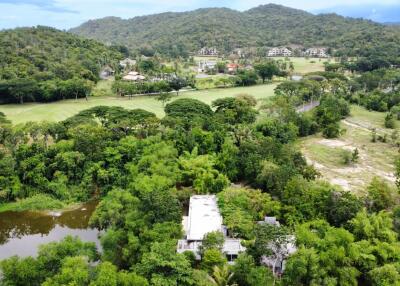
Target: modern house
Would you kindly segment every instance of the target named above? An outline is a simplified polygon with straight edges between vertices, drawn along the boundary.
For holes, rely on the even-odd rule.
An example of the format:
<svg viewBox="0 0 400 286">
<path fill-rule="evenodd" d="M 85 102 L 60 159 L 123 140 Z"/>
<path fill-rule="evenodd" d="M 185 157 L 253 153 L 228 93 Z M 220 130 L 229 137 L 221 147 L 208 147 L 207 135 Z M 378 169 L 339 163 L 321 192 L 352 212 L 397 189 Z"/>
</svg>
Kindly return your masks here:
<svg viewBox="0 0 400 286">
<path fill-rule="evenodd" d="M 219 54 L 217 49 L 215 48 L 210 48 L 204 47 L 198 51 L 198 55 L 201 56 L 218 56 L 218 54 Z"/>
<path fill-rule="evenodd" d="M 285 268 L 286 260 L 289 256 L 297 251 L 296 244 L 296 239 L 294 235 L 288 235 L 285 240 L 287 242 L 283 245 L 277 246 L 272 243 L 268 246 L 272 253 L 270 256 L 262 256 L 261 260 L 261 264 L 262 264 L 270 268 L 276 275 L 280 275 L 284 272 Z M 264 221 L 259 221 L 258 224 L 267 224 L 272 225 L 276 227 L 280 227 L 279 221 L 274 217 L 265 217 Z"/>
<path fill-rule="evenodd" d="M 293 53 L 292 52 L 292 51 L 285 47 L 276 47 L 269 50 L 267 56 L 270 57 L 276 57 L 280 56 L 287 57 L 291 57 Z"/>
<path fill-rule="evenodd" d="M 308 48 L 304 53 L 303 52 L 304 56 L 315 57 L 326 58 L 330 56 L 327 54 L 327 50 L 324 48 Z"/>
<path fill-rule="evenodd" d="M 239 253 L 243 252 L 247 249 L 241 245 L 241 241 L 242 240 L 228 237 L 226 228 L 223 224 L 223 220 L 218 207 L 216 195 L 195 195 L 190 198 L 188 216 L 184 216 L 182 222 L 185 235 L 184 239 L 178 241 L 177 250 L 178 253 L 182 253 L 186 251 L 190 251 L 194 253 L 197 260 L 201 259 L 199 252 L 199 248 L 202 244 L 203 239 L 206 234 L 211 232 L 218 231 L 223 232 L 225 239 L 222 252 L 226 255 L 228 262 L 232 263 L 237 257 Z"/>
<path fill-rule="evenodd" d="M 120 61 L 119 64 L 122 68 L 132 67 L 136 65 L 137 61 L 135 60 L 129 59 L 131 58 L 127 58 L 125 59 Z"/>
<path fill-rule="evenodd" d="M 141 75 L 138 72 L 132 71 L 130 72 L 122 78 L 124 79 L 122 80 L 131 81 L 141 81 L 145 79 L 145 76 Z"/>
</svg>

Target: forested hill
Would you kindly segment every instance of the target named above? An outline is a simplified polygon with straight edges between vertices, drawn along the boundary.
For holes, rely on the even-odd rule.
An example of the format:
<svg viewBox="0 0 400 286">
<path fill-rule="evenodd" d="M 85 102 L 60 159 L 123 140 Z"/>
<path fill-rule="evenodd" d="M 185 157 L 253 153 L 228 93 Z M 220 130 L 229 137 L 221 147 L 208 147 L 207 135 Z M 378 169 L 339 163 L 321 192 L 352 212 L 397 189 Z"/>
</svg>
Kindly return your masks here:
<svg viewBox="0 0 400 286">
<path fill-rule="evenodd" d="M 87 22 L 80 26 L 71 30 L 71 32 L 107 43 L 114 43 L 123 44 L 134 49 L 149 45 L 160 52 L 178 53 L 184 51 L 192 52 L 204 46 L 216 46 L 219 50 L 229 51 L 237 47 L 259 47 L 298 44 L 306 46 L 329 46 L 347 54 L 356 54 L 368 52 L 368 48 L 383 45 L 388 45 L 395 50 L 395 44 L 400 43 L 400 27 L 389 27 L 366 20 L 347 18 L 332 14 L 314 15 L 304 11 L 273 4 L 268 4 L 243 12 L 222 8 L 201 9 L 189 12 L 177 13 L 167 13 L 138 17 L 126 20 L 114 17 L 110 17 Z"/>
<path fill-rule="evenodd" d="M 0 31 L 0 102 L 22 101 L 20 94 L 30 94 L 30 98 L 25 100 L 46 101 L 56 100 L 58 96 L 64 98 L 75 93 L 79 85 L 75 84 L 73 89 L 71 84 L 69 93 L 54 90 L 67 80 L 77 79 L 74 83 L 86 81 L 90 83 L 97 81 L 101 67 L 108 64 L 117 63 L 122 56 L 118 51 L 93 40 L 84 39 L 73 34 L 46 27 L 37 27 L 33 28 L 22 28 Z"/>
</svg>

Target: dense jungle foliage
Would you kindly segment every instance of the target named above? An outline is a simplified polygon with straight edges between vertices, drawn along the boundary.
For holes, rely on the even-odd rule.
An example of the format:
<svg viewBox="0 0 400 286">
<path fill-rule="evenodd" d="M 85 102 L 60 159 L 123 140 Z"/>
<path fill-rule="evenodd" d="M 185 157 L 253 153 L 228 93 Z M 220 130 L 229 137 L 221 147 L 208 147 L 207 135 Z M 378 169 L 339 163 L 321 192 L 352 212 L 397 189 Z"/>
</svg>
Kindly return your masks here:
<svg viewBox="0 0 400 286">
<path fill-rule="evenodd" d="M 203 47 L 216 47 L 219 51 L 224 53 L 229 52 L 236 48 L 252 47 L 261 48 L 285 45 L 301 45 L 306 47 L 323 46 L 331 48 L 331 54 L 339 56 L 360 56 L 391 57 L 399 59 L 400 28 L 396 26 L 387 26 L 366 20 L 347 18 L 333 14 L 314 15 L 303 11 L 272 4 L 268 4 L 243 12 L 222 8 L 201 9 L 189 12 L 179 13 L 165 13 L 154 15 L 138 17 L 126 20 L 115 17 L 93 20 L 71 30 L 73 33 L 107 43 L 117 43 L 127 46 L 133 50 L 138 50 L 147 55 L 155 52 L 175 57 L 184 56 L 191 52 L 196 52 Z"/>
<path fill-rule="evenodd" d="M 38 27 L 34 28 L 23 28 L 0 31 L 0 103 L 35 101 L 47 102 L 62 99 L 88 96 L 94 83 L 98 81 L 101 68 L 106 65 L 115 65 L 122 56 L 116 49 L 109 48 L 95 41 L 80 38 L 72 34 L 45 27 Z"/>
</svg>

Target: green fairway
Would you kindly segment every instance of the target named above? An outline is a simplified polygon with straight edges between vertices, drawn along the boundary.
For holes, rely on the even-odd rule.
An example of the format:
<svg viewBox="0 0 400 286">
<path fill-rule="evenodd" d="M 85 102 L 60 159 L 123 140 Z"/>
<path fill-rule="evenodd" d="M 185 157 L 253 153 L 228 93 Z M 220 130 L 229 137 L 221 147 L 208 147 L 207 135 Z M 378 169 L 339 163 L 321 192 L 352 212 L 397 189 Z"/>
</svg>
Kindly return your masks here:
<svg viewBox="0 0 400 286">
<path fill-rule="evenodd" d="M 110 106 L 120 106 L 129 109 L 141 108 L 153 112 L 160 118 L 164 115 L 162 103 L 156 100 L 155 96 L 139 96 L 132 99 L 117 97 L 91 97 L 88 102 L 85 99 L 60 101 L 46 104 L 38 103 L 0 105 L 0 111 L 5 113 L 7 117 L 15 124 L 31 121 L 58 121 L 63 120 L 77 113 L 82 110 L 101 105 Z M 272 96 L 274 93 L 275 84 L 261 85 L 246 87 L 192 91 L 181 93 L 178 97 L 174 97 L 173 100 L 180 98 L 192 98 L 200 100 L 208 104 L 219 98 L 233 96 L 244 93 L 252 95 L 259 100 Z"/>
<path fill-rule="evenodd" d="M 293 62 L 294 67 L 294 71 L 295 73 L 304 74 L 312 72 L 323 71 L 325 70 L 324 63 L 324 62 L 329 61 L 329 59 L 319 58 L 307 58 L 309 59 L 302 57 L 292 57 L 288 59 L 292 62 Z M 285 58 L 281 57 L 278 57 L 273 59 L 277 59 L 285 60 Z"/>
</svg>

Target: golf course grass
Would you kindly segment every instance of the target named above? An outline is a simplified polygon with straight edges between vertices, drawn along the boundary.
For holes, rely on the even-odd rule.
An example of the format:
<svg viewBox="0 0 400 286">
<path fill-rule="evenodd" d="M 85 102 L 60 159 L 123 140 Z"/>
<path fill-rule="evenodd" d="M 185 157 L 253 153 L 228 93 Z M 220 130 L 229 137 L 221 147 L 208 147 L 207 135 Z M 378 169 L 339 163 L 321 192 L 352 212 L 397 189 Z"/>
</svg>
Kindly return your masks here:
<svg viewBox="0 0 400 286">
<path fill-rule="evenodd" d="M 16 124 L 31 121 L 60 121 L 72 116 L 83 110 L 96 106 L 102 105 L 109 106 L 120 106 L 129 109 L 133 109 L 140 108 L 154 113 L 159 117 L 163 117 L 164 113 L 162 103 L 153 96 L 138 96 L 131 99 L 112 96 L 103 96 L 99 97 L 90 97 L 88 101 L 84 99 L 74 100 L 67 100 L 44 104 L 45 103 L 27 103 L 22 105 L 16 104 L 0 105 L 0 111 L 3 112 L 12 123 Z M 179 98 L 192 98 L 200 100 L 208 104 L 217 99 L 245 93 L 251 95 L 260 100 L 273 96 L 276 84 L 269 84 L 267 85 L 260 85 L 248 87 L 238 87 L 234 88 L 193 91 L 184 92 L 180 93 L 178 97 L 174 97 L 172 100 Z"/>
</svg>

